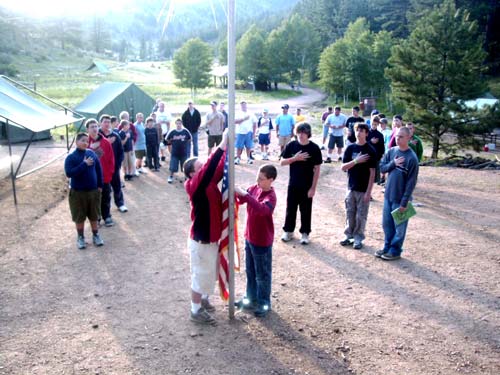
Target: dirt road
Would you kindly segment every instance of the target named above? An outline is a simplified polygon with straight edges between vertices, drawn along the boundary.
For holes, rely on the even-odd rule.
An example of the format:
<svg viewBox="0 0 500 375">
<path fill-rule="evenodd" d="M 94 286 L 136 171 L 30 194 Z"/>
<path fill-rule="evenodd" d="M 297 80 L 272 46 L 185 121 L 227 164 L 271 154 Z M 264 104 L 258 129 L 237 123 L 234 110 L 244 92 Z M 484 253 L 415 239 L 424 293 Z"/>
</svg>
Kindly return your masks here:
<svg viewBox="0 0 500 375">
<path fill-rule="evenodd" d="M 106 246 L 79 251 L 75 247 L 75 232 L 70 219 L 61 161 L 42 172 L 19 181 L 19 208 L 14 210 L 7 180 L 0 184 L 2 214 L 0 232 L 0 374 L 382 374 L 500 374 L 500 173 L 423 167 L 414 199 L 423 205 L 410 223 L 402 261 L 389 263 L 375 259 L 371 254 L 382 245 L 381 215 L 382 191 L 376 187 L 370 210 L 365 248 L 359 251 L 338 246 L 344 222 L 343 201 L 345 178 L 338 164 L 324 165 L 314 205 L 312 243 L 307 246 L 280 243 L 278 235 L 284 220 L 287 168 L 281 166 L 276 184 L 278 203 L 275 214 L 276 240 L 274 244 L 273 311 L 265 320 L 242 313 L 232 322 L 227 319 L 227 308 L 216 296 L 218 327 L 198 327 L 189 322 L 189 260 L 185 244 L 189 226 L 189 204 L 181 183 L 167 184 L 165 167 L 159 174 L 150 173 L 126 185 L 125 194 L 129 213 L 121 214 L 114 208 L 115 227 L 100 229 Z M 260 160 L 254 165 L 237 166 L 237 183 L 246 186 L 253 182 Z M 236 276 L 237 297 L 243 293 L 245 278 L 243 274 Z"/>
</svg>

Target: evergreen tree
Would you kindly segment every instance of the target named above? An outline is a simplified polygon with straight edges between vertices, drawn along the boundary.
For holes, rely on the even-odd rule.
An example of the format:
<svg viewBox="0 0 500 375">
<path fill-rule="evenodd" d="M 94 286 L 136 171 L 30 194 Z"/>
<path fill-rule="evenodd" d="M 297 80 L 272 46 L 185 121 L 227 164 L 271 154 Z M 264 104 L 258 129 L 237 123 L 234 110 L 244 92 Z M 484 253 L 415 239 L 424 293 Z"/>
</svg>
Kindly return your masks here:
<svg viewBox="0 0 500 375">
<path fill-rule="evenodd" d="M 213 59 L 212 47 L 198 38 L 194 38 L 187 41 L 174 55 L 173 68 L 175 77 L 178 79 L 181 87 L 187 87 L 191 89 L 192 96 L 194 97 L 197 89 L 208 87 L 211 82 L 211 75 L 210 75 Z"/>
<path fill-rule="evenodd" d="M 480 114 L 472 112 L 465 104 L 465 100 L 475 98 L 486 90 L 486 86 L 480 75 L 484 72 L 483 62 L 486 56 L 482 48 L 482 38 L 478 35 L 476 22 L 470 22 L 467 11 L 457 10 L 453 0 L 445 0 L 441 6 L 435 8 L 418 21 L 409 38 L 393 48 L 390 60 L 391 67 L 386 72 L 391 81 L 394 94 L 406 106 L 408 118 L 418 124 L 420 134 L 432 142 L 432 157 L 437 158 L 440 149 L 444 146 L 441 142 L 444 134 L 452 132 L 459 135 L 458 141 L 463 145 L 473 141 L 473 133 L 484 131 L 483 125 L 489 126 L 486 120 L 491 120 L 498 111 L 491 113 L 486 118 Z"/>
</svg>

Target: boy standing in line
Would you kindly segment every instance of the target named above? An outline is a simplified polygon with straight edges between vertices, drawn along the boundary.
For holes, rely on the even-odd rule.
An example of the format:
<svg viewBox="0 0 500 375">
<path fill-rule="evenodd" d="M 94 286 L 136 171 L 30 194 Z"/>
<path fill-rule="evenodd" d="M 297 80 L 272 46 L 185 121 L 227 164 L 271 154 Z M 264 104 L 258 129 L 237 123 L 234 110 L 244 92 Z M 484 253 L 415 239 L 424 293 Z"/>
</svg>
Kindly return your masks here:
<svg viewBox="0 0 500 375">
<path fill-rule="evenodd" d="M 114 171 L 114 153 L 111 145 L 107 139 L 103 135 L 99 133 L 99 127 L 96 119 L 87 119 L 86 126 L 89 136 L 89 140 L 88 147 L 98 156 L 102 169 L 103 179 L 103 183 L 101 197 L 101 208 L 100 212 L 106 227 L 110 227 L 114 225 L 110 212 L 111 204 L 111 183 Z"/>
<path fill-rule="evenodd" d="M 101 167 L 98 157 L 93 151 L 88 149 L 89 139 L 87 133 L 79 133 L 76 138 L 76 148 L 72 153 L 68 155 L 65 161 L 65 174 L 70 180 L 71 188 L 69 194 L 69 203 L 72 219 L 75 223 L 77 232 L 77 245 L 78 249 L 82 249 L 86 248 L 86 244 L 84 236 L 84 226 L 86 218 L 90 220 L 93 236 L 93 242 L 95 246 L 102 246 L 104 243 L 99 234 L 98 229 L 99 204 L 103 183 Z"/>
<path fill-rule="evenodd" d="M 191 133 L 183 127 L 182 119 L 178 118 L 175 123 L 176 127 L 169 132 L 166 137 L 166 141 L 170 154 L 170 175 L 167 180 L 168 184 L 173 182 L 174 175 L 179 169 L 179 163 L 182 171 L 182 167 L 187 159 L 189 155 L 189 151 L 191 139 Z"/>
<path fill-rule="evenodd" d="M 277 176 L 277 170 L 273 165 L 267 164 L 260 167 L 257 177 L 257 182 L 246 190 L 236 187 L 235 190 L 239 203 L 247 203 L 247 221 L 245 233 L 246 273 L 247 278 L 246 291 L 246 297 L 236 303 L 238 307 L 254 311 L 255 316 L 264 317 L 271 308 L 272 260 L 272 247 L 274 236 L 273 212 L 277 201 L 275 192 L 272 185 Z"/>
<path fill-rule="evenodd" d="M 370 201 L 375 175 L 375 166 L 377 162 L 377 156 L 375 150 L 367 142 L 369 131 L 368 125 L 363 123 L 357 123 L 353 128 L 356 138 L 356 143 L 350 144 L 345 151 L 341 170 L 348 173 L 348 189 L 345 201 L 346 218 L 345 237 L 340 243 L 344 247 L 354 242 L 353 249 L 361 249 L 363 245 L 362 242 L 365 238 L 364 232 L 366 224 Z"/>
<path fill-rule="evenodd" d="M 297 140 L 289 142 L 281 155 L 281 159 L 280 166 L 290 165 L 290 175 L 287 196 L 287 203 L 285 223 L 283 229 L 282 241 L 287 242 L 292 239 L 296 223 L 297 208 L 300 208 L 301 218 L 301 229 L 300 227 L 301 238 L 300 243 L 305 245 L 309 243 L 309 234 L 311 230 L 312 201 L 315 193 L 320 173 L 320 167 L 322 163 L 322 157 L 320 147 L 310 140 L 312 134 L 311 127 L 308 123 L 303 123 L 296 128 Z"/>
<path fill-rule="evenodd" d="M 191 280 L 191 304 L 190 321 L 201 324 L 215 325 L 216 321 L 209 312 L 215 311 L 215 307 L 209 303 L 208 297 L 213 291 L 217 277 L 218 245 L 222 231 L 222 195 L 218 185 L 223 176 L 226 146 L 228 134 L 226 130 L 223 134 L 223 138 L 221 142 L 204 164 L 195 157 L 186 161 L 184 165 L 184 172 L 187 179 L 185 186 L 191 205 L 191 214 L 192 224 L 188 241 L 188 248 L 190 252 Z"/>
<path fill-rule="evenodd" d="M 271 132 L 273 129 L 272 121 L 269 115 L 269 111 L 264 108 L 262 116 L 258 120 L 258 131 L 259 135 L 258 140 L 261 148 L 262 160 L 269 160 L 268 149 L 271 142 Z"/>
<path fill-rule="evenodd" d="M 157 172 L 159 171 L 159 157 L 158 152 L 159 142 L 157 129 L 154 126 L 154 120 L 151 116 L 146 119 L 146 128 L 144 132 L 146 143 L 146 154 L 147 166 Z"/>
<path fill-rule="evenodd" d="M 408 203 L 411 199 L 417 181 L 419 166 L 416 154 L 409 148 L 410 134 L 409 128 L 402 127 L 398 129 L 395 137 L 397 146 L 390 149 L 384 156 L 381 162 L 381 173 L 388 173 L 387 183 L 385 189 L 382 226 L 384 231 L 384 248 L 376 252 L 375 256 L 384 260 L 395 260 L 400 258 L 403 250 L 403 245 L 407 229 L 408 219 L 397 225 L 392 216 L 391 212 L 397 208 L 401 213 L 406 211 Z"/>
</svg>

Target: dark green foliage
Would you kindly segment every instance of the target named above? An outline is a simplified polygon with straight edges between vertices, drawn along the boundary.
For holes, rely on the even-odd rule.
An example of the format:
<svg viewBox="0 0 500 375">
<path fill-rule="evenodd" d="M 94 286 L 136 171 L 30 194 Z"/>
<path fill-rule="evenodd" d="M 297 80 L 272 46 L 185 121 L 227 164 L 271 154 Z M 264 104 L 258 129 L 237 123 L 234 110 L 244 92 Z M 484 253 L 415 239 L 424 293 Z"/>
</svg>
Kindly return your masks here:
<svg viewBox="0 0 500 375">
<path fill-rule="evenodd" d="M 415 28 L 407 40 L 402 41 L 400 45 L 394 47 L 390 61 L 391 66 L 387 71 L 387 76 L 391 79 L 395 96 L 404 104 L 408 117 L 418 124 L 421 137 L 432 142 L 432 157 L 437 158 L 443 135 L 450 132 L 459 135 L 458 142 L 470 143 L 472 134 L 484 131 L 488 126 L 487 120 L 498 115 L 498 110 L 487 115 L 474 112 L 465 106 L 464 101 L 475 98 L 486 91 L 486 85 L 481 76 L 485 69 L 482 63 L 487 55 L 482 48 L 482 38 L 478 35 L 476 22 L 470 22 L 468 13 L 457 9 L 452 0 L 445 0 L 441 6 L 428 13 L 416 22 Z"/>
</svg>

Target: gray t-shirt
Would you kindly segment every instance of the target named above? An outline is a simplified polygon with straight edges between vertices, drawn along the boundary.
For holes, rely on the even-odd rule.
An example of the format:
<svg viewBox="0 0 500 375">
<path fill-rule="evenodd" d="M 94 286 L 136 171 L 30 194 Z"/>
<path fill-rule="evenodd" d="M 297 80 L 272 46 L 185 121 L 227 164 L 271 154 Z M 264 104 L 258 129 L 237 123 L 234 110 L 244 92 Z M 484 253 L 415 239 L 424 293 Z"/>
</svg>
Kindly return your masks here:
<svg viewBox="0 0 500 375">
<path fill-rule="evenodd" d="M 406 207 L 409 200 L 410 200 L 417 181 L 419 166 L 418 160 L 416 154 L 410 149 L 402 152 L 397 146 L 392 148 L 385 154 L 380 163 L 380 172 L 389 174 L 387 180 L 385 187 L 385 199 L 394 203 L 399 203 L 401 207 Z M 397 167 L 394 161 L 395 157 L 400 157 L 402 156 L 405 160 L 402 166 Z"/>
</svg>

